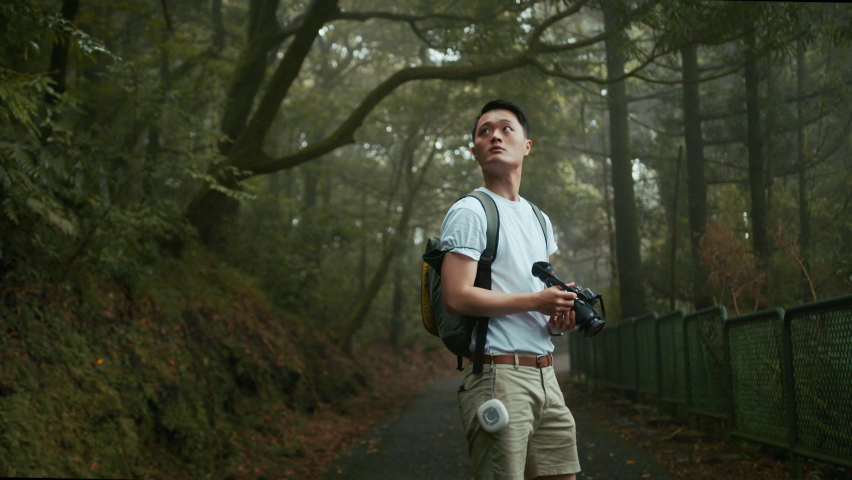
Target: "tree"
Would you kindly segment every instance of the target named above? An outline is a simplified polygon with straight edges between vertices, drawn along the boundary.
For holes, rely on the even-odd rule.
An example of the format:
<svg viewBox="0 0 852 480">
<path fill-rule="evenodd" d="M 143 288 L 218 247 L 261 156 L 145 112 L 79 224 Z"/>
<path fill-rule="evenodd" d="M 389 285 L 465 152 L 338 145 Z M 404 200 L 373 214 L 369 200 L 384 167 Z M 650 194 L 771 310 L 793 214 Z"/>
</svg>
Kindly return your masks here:
<svg viewBox="0 0 852 480">
<path fill-rule="evenodd" d="M 190 203 L 187 216 L 205 241 L 214 242 L 223 219 L 235 208 L 228 195 L 239 187 L 239 181 L 253 176 L 289 168 L 320 157 L 342 146 L 353 143 L 355 134 L 373 108 L 400 86 L 409 82 L 424 80 L 474 80 L 531 65 L 543 68 L 542 59 L 591 46 L 608 38 L 646 10 L 647 5 L 625 15 L 603 32 L 572 42 L 560 43 L 550 30 L 560 22 L 580 12 L 587 0 L 581 0 L 538 19 L 525 30 L 504 22 L 503 14 L 527 11 L 542 12 L 543 2 L 506 2 L 489 8 L 487 14 L 477 14 L 480 8 L 471 8 L 472 15 L 435 13 L 409 14 L 381 11 L 342 11 L 333 0 L 314 0 L 305 12 L 282 28 L 274 21 L 278 0 L 251 0 L 248 19 L 248 42 L 240 55 L 221 120 L 222 130 L 228 139 L 220 148 L 226 161 L 211 167 L 209 174 L 213 188 L 203 188 Z M 450 49 L 470 56 L 470 60 L 453 62 L 438 66 L 429 65 L 393 67 L 390 74 L 369 91 L 330 133 L 294 152 L 276 156 L 266 153 L 264 146 L 272 125 L 301 70 L 321 29 L 345 21 L 373 22 L 381 20 L 406 23 L 431 48 L 440 44 L 449 45 Z M 291 40 L 262 92 L 263 70 L 268 53 L 278 49 L 284 40 Z M 447 41 L 444 32 L 455 33 L 461 28 L 483 32 L 471 41 Z M 495 24 L 514 29 L 494 39 L 485 32 Z M 493 50 L 501 54 L 479 53 L 484 50 L 479 43 L 500 45 Z M 521 49 L 505 48 L 507 38 L 515 40 Z"/>
<path fill-rule="evenodd" d="M 768 219 L 765 178 L 765 161 L 763 149 L 763 137 L 760 106 L 759 101 L 759 74 L 756 33 L 752 31 L 747 34 L 745 42 L 745 51 L 746 63 L 744 73 L 746 95 L 747 121 L 748 173 L 751 204 L 749 221 L 752 233 L 752 243 L 754 251 L 759 259 L 759 264 L 764 264 L 768 261 L 770 254 L 770 247 L 767 223 Z"/>
<path fill-rule="evenodd" d="M 699 245 L 704 233 L 707 220 L 707 188 L 705 176 L 705 164 L 700 113 L 699 79 L 697 53 L 697 45 L 691 44 L 681 47 L 683 88 L 683 109 L 684 141 L 686 148 L 688 211 L 690 230 L 691 249 L 693 261 L 693 304 L 697 310 L 710 305 L 710 298 L 706 291 L 706 272 L 699 256 Z"/>
<path fill-rule="evenodd" d="M 623 32 L 619 32 L 606 39 L 607 77 L 611 82 L 607 90 L 607 100 L 609 111 L 610 138 L 612 165 L 612 181 L 614 197 L 614 211 L 616 235 L 616 258 L 618 267 L 621 314 L 625 317 L 639 316 L 646 311 L 639 238 L 631 156 L 625 81 L 616 79 L 624 77 L 625 51 L 627 41 Z M 615 30 L 622 21 L 622 15 L 614 10 L 613 5 L 604 5 L 603 10 L 606 30 Z"/>
</svg>

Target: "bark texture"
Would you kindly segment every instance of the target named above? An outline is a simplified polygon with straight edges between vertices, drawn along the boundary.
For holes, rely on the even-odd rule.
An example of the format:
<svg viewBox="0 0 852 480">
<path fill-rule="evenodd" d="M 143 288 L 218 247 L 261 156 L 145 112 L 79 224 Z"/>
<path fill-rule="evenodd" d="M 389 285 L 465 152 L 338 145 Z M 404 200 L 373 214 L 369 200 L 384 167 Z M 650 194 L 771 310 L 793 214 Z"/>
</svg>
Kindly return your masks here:
<svg viewBox="0 0 852 480">
<path fill-rule="evenodd" d="M 700 108 L 699 76 L 696 44 L 691 44 L 681 48 L 682 66 L 683 70 L 682 77 L 684 81 L 683 93 L 684 140 L 686 149 L 687 201 L 693 269 L 692 287 L 693 291 L 693 304 L 697 310 L 712 305 L 711 299 L 706 290 L 707 273 L 698 253 L 701 238 L 704 234 L 707 220 L 707 186 L 705 176 L 705 159 L 703 153 L 703 141 Z"/>
<path fill-rule="evenodd" d="M 646 311 L 641 263 L 636 204 L 632 171 L 626 92 L 624 79 L 608 85 L 607 99 L 610 121 L 610 145 L 612 164 L 612 178 L 616 241 L 616 258 L 618 269 L 621 315 L 624 318 L 640 315 Z M 627 39 L 622 31 L 606 40 L 607 77 L 611 79 L 624 76 L 624 49 Z M 605 26 L 607 31 L 616 27 L 621 21 L 610 6 L 604 5 Z"/>
<path fill-rule="evenodd" d="M 749 221 L 752 232 L 752 245 L 759 262 L 764 265 L 770 254 L 767 225 L 767 203 L 765 177 L 765 160 L 763 152 L 763 134 L 761 124 L 761 114 L 759 102 L 759 74 L 756 41 L 756 34 L 752 32 L 746 36 L 746 46 L 745 50 L 746 62 L 744 71 L 748 129 L 747 133 L 748 167 L 751 204 L 751 209 Z"/>
<path fill-rule="evenodd" d="M 69 43 L 63 38 L 58 38 L 55 42 L 52 49 L 50 65 L 48 70 L 51 78 L 54 82 L 53 89 L 57 95 L 65 92 L 67 88 L 66 82 L 69 56 Z M 62 18 L 67 21 L 73 23 L 79 8 L 79 0 L 64 0 L 62 5 L 61 14 Z M 58 101 L 58 96 L 48 93 L 45 98 L 49 103 L 54 104 Z"/>
</svg>

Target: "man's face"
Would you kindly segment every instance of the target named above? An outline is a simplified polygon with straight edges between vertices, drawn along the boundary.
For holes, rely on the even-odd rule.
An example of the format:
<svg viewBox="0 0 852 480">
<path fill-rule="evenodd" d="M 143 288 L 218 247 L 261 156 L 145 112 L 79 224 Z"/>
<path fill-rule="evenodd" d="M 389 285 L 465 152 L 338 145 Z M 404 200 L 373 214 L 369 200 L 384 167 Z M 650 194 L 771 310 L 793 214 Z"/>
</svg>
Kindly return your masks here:
<svg viewBox="0 0 852 480">
<path fill-rule="evenodd" d="M 478 121 L 472 151 L 477 161 L 483 169 L 499 175 L 505 168 L 513 169 L 521 167 L 524 157 L 530 153 L 532 142 L 525 137 L 525 133 L 515 114 L 508 110 L 499 109 L 489 111 L 482 115 Z"/>
</svg>

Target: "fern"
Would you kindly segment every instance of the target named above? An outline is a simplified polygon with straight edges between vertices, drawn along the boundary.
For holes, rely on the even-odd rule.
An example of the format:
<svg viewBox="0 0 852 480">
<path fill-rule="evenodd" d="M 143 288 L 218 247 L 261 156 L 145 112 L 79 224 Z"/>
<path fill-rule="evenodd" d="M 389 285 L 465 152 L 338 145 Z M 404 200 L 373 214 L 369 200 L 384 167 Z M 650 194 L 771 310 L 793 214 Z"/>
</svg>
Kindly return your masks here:
<svg viewBox="0 0 852 480">
<path fill-rule="evenodd" d="M 36 120 L 39 104 L 39 95 L 48 92 L 53 92 L 51 86 L 52 80 L 45 74 L 31 74 L 21 73 L 0 67 L 0 122 L 9 123 L 14 120 L 23 124 L 32 136 L 38 137 L 38 130 L 36 126 Z"/>
</svg>

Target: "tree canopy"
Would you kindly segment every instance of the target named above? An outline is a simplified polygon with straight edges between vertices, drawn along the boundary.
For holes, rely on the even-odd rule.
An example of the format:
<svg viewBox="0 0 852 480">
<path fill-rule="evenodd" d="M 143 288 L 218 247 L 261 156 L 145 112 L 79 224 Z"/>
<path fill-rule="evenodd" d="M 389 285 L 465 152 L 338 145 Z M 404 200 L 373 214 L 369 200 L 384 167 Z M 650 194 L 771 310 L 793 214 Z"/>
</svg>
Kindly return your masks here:
<svg viewBox="0 0 852 480">
<path fill-rule="evenodd" d="M 468 129 L 481 103 L 500 96 L 522 105 L 532 121 L 533 152 L 526 165 L 522 193 L 552 216 L 561 248 L 554 261 L 580 282 L 617 298 L 625 317 L 663 306 L 742 302 L 760 306 L 840 293 L 849 289 L 848 227 L 849 71 L 850 8 L 841 4 L 510 0 L 494 2 L 285 2 L 281 0 L 121 2 L 11 0 L 0 9 L 4 32 L 0 85 L 2 281 L 10 285 L 69 280 L 78 268 L 104 269 L 122 282 L 143 274 L 154 258 L 177 254 L 197 237 L 223 258 L 256 276 L 277 305 L 312 316 L 329 313 L 332 304 L 361 313 L 336 315 L 328 328 L 344 332 L 344 344 L 372 324 L 365 316 L 389 305 L 378 317 L 416 316 L 412 302 L 391 302 L 386 280 L 398 272 L 408 299 L 416 287 L 417 252 L 425 237 L 436 234 L 447 205 L 482 181 L 471 157 Z M 707 228 L 726 232 L 755 259 L 751 286 L 725 283 L 740 274 L 710 260 Z"/>
</svg>

